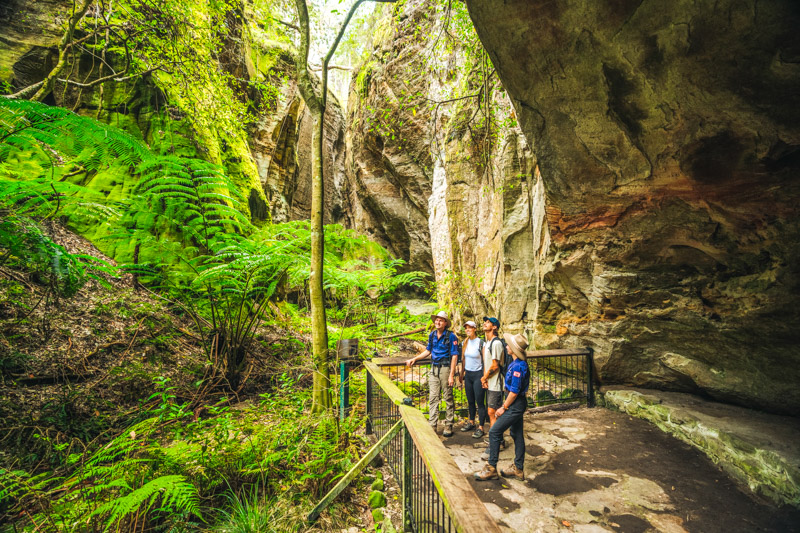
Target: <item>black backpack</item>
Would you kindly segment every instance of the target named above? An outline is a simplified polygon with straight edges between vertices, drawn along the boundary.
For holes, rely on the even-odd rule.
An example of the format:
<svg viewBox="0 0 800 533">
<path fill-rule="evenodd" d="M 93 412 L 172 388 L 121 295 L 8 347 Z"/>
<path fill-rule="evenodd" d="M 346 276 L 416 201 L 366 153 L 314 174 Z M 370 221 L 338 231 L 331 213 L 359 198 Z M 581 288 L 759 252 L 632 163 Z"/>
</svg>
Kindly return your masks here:
<svg viewBox="0 0 800 533">
<path fill-rule="evenodd" d="M 500 387 L 502 392 L 504 387 L 505 369 L 505 359 L 507 355 L 507 342 L 501 337 L 497 336 L 487 343 L 488 348 L 487 349 L 491 351 L 491 347 L 493 342 L 497 340 L 501 343 L 502 347 L 502 358 L 498 361 L 499 365 Z"/>
</svg>

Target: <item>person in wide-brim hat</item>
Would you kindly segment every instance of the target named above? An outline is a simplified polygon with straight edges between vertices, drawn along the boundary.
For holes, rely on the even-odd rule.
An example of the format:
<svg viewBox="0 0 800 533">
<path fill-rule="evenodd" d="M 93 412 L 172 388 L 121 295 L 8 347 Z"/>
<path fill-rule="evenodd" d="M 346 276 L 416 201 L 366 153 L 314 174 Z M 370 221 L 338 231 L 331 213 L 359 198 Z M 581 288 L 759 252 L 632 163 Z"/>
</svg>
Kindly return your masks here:
<svg viewBox="0 0 800 533">
<path fill-rule="evenodd" d="M 431 357 L 431 366 L 428 373 L 429 400 L 428 404 L 429 422 L 435 432 L 438 424 L 440 401 L 444 400 L 446 408 L 443 437 L 449 437 L 453 435 L 453 426 L 455 418 L 455 404 L 453 394 L 453 387 L 455 383 L 459 352 L 459 346 L 458 337 L 450 330 L 451 322 L 445 310 L 430 317 L 433 322 L 434 328 L 429 334 L 426 349 L 415 357 L 406 360 L 406 365 L 410 368 L 419 360 Z"/>
<path fill-rule="evenodd" d="M 526 362 L 527 358 L 526 350 L 529 344 L 524 335 L 520 334 L 513 335 L 506 332 L 503 337 L 507 345 L 517 358 L 518 358 Z"/>
<path fill-rule="evenodd" d="M 521 480 L 525 480 L 524 469 L 525 447 L 523 415 L 527 409 L 527 396 L 530 380 L 530 371 L 528 367 L 526 350 L 528 342 L 525 336 L 520 334 L 515 335 L 503 334 L 508 351 L 512 354 L 514 360 L 506 366 L 505 386 L 506 396 L 500 408 L 496 410 L 497 417 L 489 432 L 489 448 L 488 461 L 482 470 L 474 474 L 475 479 L 479 481 L 496 479 L 501 475 L 506 478 L 511 477 Z M 498 472 L 497 467 L 503 434 L 508 429 L 514 442 L 514 461 L 511 466 Z"/>
<path fill-rule="evenodd" d="M 451 325 L 450 319 L 449 319 L 447 314 L 445 311 L 441 311 L 438 313 L 430 316 L 431 320 L 435 323 L 436 318 L 441 318 L 445 320 L 446 322 L 445 329 L 449 329 Z"/>
</svg>

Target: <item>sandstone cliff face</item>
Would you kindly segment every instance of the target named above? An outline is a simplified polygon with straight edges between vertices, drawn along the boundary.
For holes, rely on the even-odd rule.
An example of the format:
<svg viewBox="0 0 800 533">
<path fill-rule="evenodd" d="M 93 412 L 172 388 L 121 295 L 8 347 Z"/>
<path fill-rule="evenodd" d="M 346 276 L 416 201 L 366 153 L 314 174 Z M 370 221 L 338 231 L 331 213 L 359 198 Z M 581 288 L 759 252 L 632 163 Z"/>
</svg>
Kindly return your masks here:
<svg viewBox="0 0 800 533">
<path fill-rule="evenodd" d="M 312 149 L 311 140 L 314 125 L 313 120 L 300 95 L 295 82 L 290 80 L 284 88 L 280 106 L 275 113 L 262 115 L 253 131 L 250 144 L 264 191 L 270 208 L 271 220 L 277 222 L 308 219 L 310 215 L 311 173 L 310 153 Z M 345 170 L 344 114 L 339 103 L 329 94 L 328 104 L 325 116 L 325 132 L 323 160 L 325 182 L 324 223 L 339 223 L 350 227 L 349 213 L 345 204 L 349 185 L 346 179 Z"/>
<path fill-rule="evenodd" d="M 225 166 L 248 198 L 253 220 L 271 219 L 278 222 L 309 218 L 310 168 L 304 167 L 298 154 L 310 152 L 310 135 L 312 123 L 295 86 L 293 51 L 259 37 L 253 14 L 245 10 L 242 18 L 230 15 L 226 23 L 231 32 L 219 55 L 219 67 L 237 80 L 237 93 L 245 104 L 257 110 L 255 124 L 240 135 L 223 136 L 197 127 L 191 120 L 190 113 L 163 91 L 152 77 L 134 78 L 124 82 L 110 81 L 85 90 L 59 83 L 46 101 L 117 126 L 143 139 L 154 151 L 212 160 Z M 0 7 L 0 81 L 8 93 L 42 80 L 54 66 L 57 44 L 73 3 L 57 0 L 39 2 L 13 0 Z M 326 222 L 345 222 L 340 191 L 346 191 L 344 172 L 343 112 L 335 99 L 331 98 L 326 120 L 325 160 L 329 194 L 326 198 Z M 84 83 L 97 79 L 102 73 L 88 55 L 77 54 L 75 64 L 68 67 Z M 87 176 L 86 184 L 114 196 L 124 176 L 109 180 L 102 176 Z M 275 89 L 272 102 L 265 103 L 261 94 L 250 85 L 251 81 L 271 84 Z M 126 180 L 121 189 L 128 192 L 136 180 Z"/>
<path fill-rule="evenodd" d="M 498 87 L 488 93 L 494 115 L 489 127 L 479 106 L 486 96 L 452 99 L 459 86 L 471 94 L 480 92 L 480 87 L 469 85 L 475 74 L 465 67 L 468 52 L 455 43 L 450 54 L 439 54 L 432 48 L 433 36 L 442 36 L 445 17 L 437 4 L 420 0 L 410 0 L 391 18 L 383 19 L 376 30 L 378 44 L 354 79 L 349 100 L 347 139 L 347 169 L 354 226 L 376 238 L 412 269 L 433 272 L 439 286 L 439 301 L 460 319 L 479 319 L 486 313 L 500 316 L 511 332 L 532 328 L 536 316 L 540 250 L 546 250 L 549 237 L 546 230 L 543 190 L 533 154 L 521 130 L 516 127 L 510 102 Z"/>
<path fill-rule="evenodd" d="M 596 363 L 601 381 L 705 393 L 722 400 L 794 414 L 800 406 L 798 341 L 800 336 L 799 288 L 800 106 L 800 13 L 795 2 L 720 1 L 682 2 L 633 1 L 576 3 L 527 0 L 466 0 L 475 26 L 511 98 L 540 169 L 547 203 L 547 221 L 552 241 L 547 257 L 539 313 L 539 323 L 556 329 L 553 345 L 589 345 L 596 349 Z"/>
</svg>

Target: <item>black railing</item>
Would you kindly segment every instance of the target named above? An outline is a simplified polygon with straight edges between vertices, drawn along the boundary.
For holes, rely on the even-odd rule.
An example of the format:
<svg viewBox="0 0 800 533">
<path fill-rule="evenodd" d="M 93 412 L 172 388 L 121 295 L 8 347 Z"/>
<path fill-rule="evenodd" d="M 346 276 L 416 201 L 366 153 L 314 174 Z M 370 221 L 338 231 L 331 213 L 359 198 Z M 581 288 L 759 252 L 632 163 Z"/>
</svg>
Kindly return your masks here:
<svg viewBox="0 0 800 533">
<path fill-rule="evenodd" d="M 593 353 L 592 349 L 583 349 L 545 350 L 529 351 L 527 360 L 531 377 L 528 399 L 529 405 L 539 407 L 557 404 L 578 403 L 585 404 L 590 407 L 594 407 L 594 394 L 592 366 Z"/>
<path fill-rule="evenodd" d="M 531 374 L 528 401 L 530 407 L 539 407 L 570 403 L 594 405 L 594 397 L 592 369 L 592 349 L 560 349 L 550 350 L 528 351 L 528 364 Z M 405 358 L 376 358 L 372 360 L 398 387 L 411 401 L 414 406 L 427 413 L 428 392 L 427 377 L 430 362 L 419 363 L 410 368 L 405 365 Z M 462 416 L 466 415 L 468 405 L 463 385 L 457 379 L 453 391 L 456 412 Z M 444 416 L 444 402 L 439 408 L 440 416 Z"/>
<path fill-rule="evenodd" d="M 371 360 L 380 367 L 382 371 L 388 375 L 397 386 L 411 401 L 413 406 L 425 412 L 428 412 L 428 392 L 427 377 L 431 366 L 430 361 L 418 363 L 411 367 L 405 365 L 406 358 L 391 357 L 393 358 L 375 358 Z M 467 412 L 467 401 L 463 383 L 459 382 L 456 375 L 453 391 L 457 414 L 464 416 Z M 439 409 L 440 417 L 445 417 L 445 408 L 443 400 Z"/>
<path fill-rule="evenodd" d="M 367 434 L 373 432 L 378 439 L 387 433 L 399 420 L 403 419 L 404 427 L 387 445 L 383 453 L 401 490 L 403 515 L 403 530 L 415 532 L 498 532 L 499 530 L 486 509 L 420 411 L 412 406 L 413 400 L 405 395 L 380 368 L 372 363 L 366 362 L 366 388 Z"/>
</svg>

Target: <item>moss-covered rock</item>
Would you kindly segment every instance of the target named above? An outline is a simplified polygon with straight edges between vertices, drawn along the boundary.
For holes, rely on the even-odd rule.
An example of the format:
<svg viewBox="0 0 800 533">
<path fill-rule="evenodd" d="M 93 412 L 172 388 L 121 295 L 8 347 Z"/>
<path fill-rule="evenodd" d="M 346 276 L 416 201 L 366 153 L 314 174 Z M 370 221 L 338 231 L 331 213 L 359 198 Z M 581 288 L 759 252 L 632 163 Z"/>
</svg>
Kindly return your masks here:
<svg viewBox="0 0 800 533">
<path fill-rule="evenodd" d="M 730 475 L 754 491 L 780 504 L 787 504 L 800 508 L 800 455 L 796 446 L 787 445 L 800 439 L 800 433 L 791 420 L 742 408 L 717 404 L 684 394 L 635 390 L 611 390 L 604 393 L 605 405 L 651 422 L 664 431 L 701 450 Z"/>
<path fill-rule="evenodd" d="M 374 490 L 369 493 L 368 502 L 371 509 L 375 509 L 385 507 L 387 501 L 385 495 L 381 491 Z"/>
<path fill-rule="evenodd" d="M 385 519 L 384 513 L 381 508 L 376 508 L 371 510 L 372 517 L 375 524 L 379 527 L 381 527 Z"/>
</svg>

